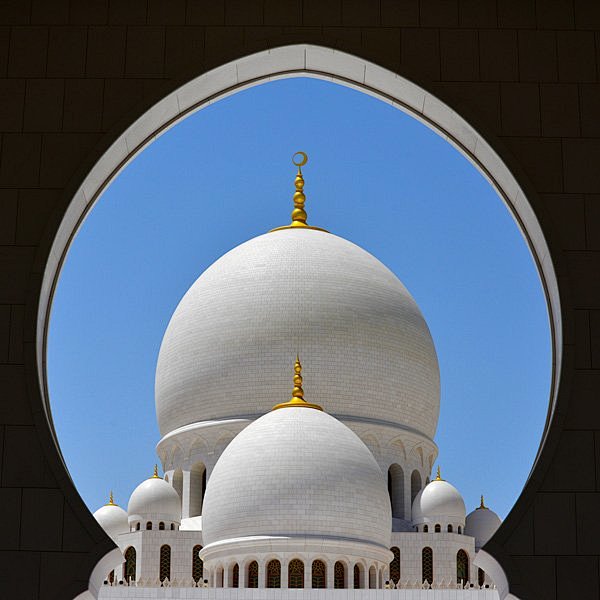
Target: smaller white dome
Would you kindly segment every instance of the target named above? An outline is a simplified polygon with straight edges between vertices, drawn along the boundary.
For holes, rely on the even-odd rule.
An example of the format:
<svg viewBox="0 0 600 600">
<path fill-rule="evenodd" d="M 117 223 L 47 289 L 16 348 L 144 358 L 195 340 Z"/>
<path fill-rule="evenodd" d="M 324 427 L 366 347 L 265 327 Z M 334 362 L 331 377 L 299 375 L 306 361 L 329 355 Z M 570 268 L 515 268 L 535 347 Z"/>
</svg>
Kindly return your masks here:
<svg viewBox="0 0 600 600">
<path fill-rule="evenodd" d="M 128 507 L 129 523 L 138 521 L 167 522 L 181 523 L 181 503 L 179 495 L 171 485 L 156 475 L 140 483 L 130 496 Z"/>
<path fill-rule="evenodd" d="M 418 493 L 413 502 L 412 511 L 412 518 L 413 524 L 417 525 L 422 523 L 427 524 L 433 524 L 438 523 L 442 525 L 450 523 L 465 523 L 466 509 L 463 498 L 456 488 L 448 482 L 441 479 L 434 479 Z"/>
<path fill-rule="evenodd" d="M 475 547 L 478 549 L 485 545 L 499 527 L 502 521 L 496 513 L 483 505 L 483 497 L 482 499 L 482 505 L 467 515 L 465 529 L 465 534 L 475 538 Z"/>
<path fill-rule="evenodd" d="M 126 512 L 120 507 L 112 502 L 112 494 L 111 497 L 111 501 L 94 512 L 93 515 L 98 522 L 108 535 L 115 541 L 120 534 L 127 533 L 129 530 L 128 517 Z"/>
</svg>

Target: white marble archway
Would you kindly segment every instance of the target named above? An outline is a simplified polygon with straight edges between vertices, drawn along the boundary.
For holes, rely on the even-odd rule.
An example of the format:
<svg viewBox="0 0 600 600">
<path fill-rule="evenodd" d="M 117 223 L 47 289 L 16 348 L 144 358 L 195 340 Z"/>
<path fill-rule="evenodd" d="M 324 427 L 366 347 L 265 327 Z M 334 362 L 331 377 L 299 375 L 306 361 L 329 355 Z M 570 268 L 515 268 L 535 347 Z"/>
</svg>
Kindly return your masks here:
<svg viewBox="0 0 600 600">
<path fill-rule="evenodd" d="M 499 155 L 479 132 L 459 114 L 433 95 L 405 78 L 361 58 L 334 49 L 298 43 L 253 54 L 221 66 L 195 78 L 166 96 L 143 114 L 118 137 L 86 176 L 73 198 L 58 229 L 44 274 L 37 318 L 38 335 L 37 360 L 46 412 L 50 425 L 52 421 L 48 397 L 45 353 L 51 303 L 61 268 L 75 234 L 92 207 L 113 179 L 134 157 L 159 136 L 188 115 L 240 90 L 271 80 L 301 76 L 325 79 L 353 88 L 378 98 L 411 115 L 441 135 L 470 161 L 488 180 L 508 207 L 524 236 L 535 260 L 546 296 L 551 324 L 553 363 L 551 394 L 547 425 L 552 419 L 562 356 L 562 328 L 557 279 L 542 230 L 524 191 Z M 94 598 L 101 582 L 116 551 L 112 550 L 98 565 L 91 576 L 89 590 L 78 598 Z M 506 580 L 499 564 L 490 555 L 486 555 L 484 569 L 497 580 Z M 500 599 L 509 598 L 507 583 Z M 540 448 L 544 445 L 547 426 Z"/>
</svg>

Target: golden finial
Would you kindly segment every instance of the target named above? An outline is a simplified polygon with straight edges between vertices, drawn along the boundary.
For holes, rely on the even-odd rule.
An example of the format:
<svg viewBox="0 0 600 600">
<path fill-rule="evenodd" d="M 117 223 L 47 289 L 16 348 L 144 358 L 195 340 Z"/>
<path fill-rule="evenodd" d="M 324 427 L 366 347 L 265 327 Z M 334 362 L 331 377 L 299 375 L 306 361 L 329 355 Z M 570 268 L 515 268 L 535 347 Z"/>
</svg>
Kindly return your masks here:
<svg viewBox="0 0 600 600">
<path fill-rule="evenodd" d="M 322 231 L 327 231 L 317 227 L 307 225 L 307 214 L 304 207 L 306 199 L 304 192 L 304 180 L 301 168 L 308 162 L 308 157 L 305 152 L 299 151 L 293 155 L 292 160 L 293 164 L 297 166 L 298 170 L 295 179 L 295 192 L 293 196 L 294 208 L 291 215 L 292 221 L 289 225 L 276 228 L 270 231 L 276 231 L 284 229 L 288 229 L 305 228 Z"/>
<path fill-rule="evenodd" d="M 437 474 L 435 480 L 436 481 L 443 481 L 441 477 L 441 474 L 440 467 L 438 464 L 437 470 Z"/>
<path fill-rule="evenodd" d="M 480 507 L 479 505 L 478 509 L 483 509 L 487 510 L 489 508 L 485 506 L 484 501 L 484 497 L 485 496 L 481 495 Z"/>
<path fill-rule="evenodd" d="M 289 401 L 275 405 L 272 410 L 287 407 L 304 407 L 317 409 L 320 410 L 324 410 L 318 405 L 306 402 L 304 398 L 304 392 L 302 386 L 302 378 L 301 374 L 302 370 L 302 366 L 298 355 L 297 355 L 294 366 L 294 374 L 293 381 L 294 385 L 292 393 L 292 397 Z"/>
<path fill-rule="evenodd" d="M 113 493 L 112 489 L 109 494 L 109 502 L 105 505 L 108 506 L 118 506 L 118 505 L 114 503 Z"/>
<path fill-rule="evenodd" d="M 302 370 L 302 366 L 299 359 L 298 354 L 294 366 L 294 375 L 293 379 L 294 385 L 292 393 L 292 397 L 300 399 L 304 401 L 304 394 L 302 386 L 302 378 L 301 374 Z"/>
<path fill-rule="evenodd" d="M 291 225 L 297 227 L 306 227 L 307 214 L 304 208 L 306 198 L 303 191 L 304 185 L 304 180 L 302 174 L 301 167 L 307 163 L 308 158 L 305 152 L 298 152 L 292 157 L 292 161 L 298 168 L 297 174 L 295 180 L 295 192 L 293 196 L 294 208 L 291 215 L 292 219 Z M 301 156 L 300 160 L 295 160 L 297 156 Z"/>
<path fill-rule="evenodd" d="M 152 478 L 160 478 L 159 474 L 158 473 L 158 467 L 156 463 L 154 466 L 154 470 Z"/>
</svg>

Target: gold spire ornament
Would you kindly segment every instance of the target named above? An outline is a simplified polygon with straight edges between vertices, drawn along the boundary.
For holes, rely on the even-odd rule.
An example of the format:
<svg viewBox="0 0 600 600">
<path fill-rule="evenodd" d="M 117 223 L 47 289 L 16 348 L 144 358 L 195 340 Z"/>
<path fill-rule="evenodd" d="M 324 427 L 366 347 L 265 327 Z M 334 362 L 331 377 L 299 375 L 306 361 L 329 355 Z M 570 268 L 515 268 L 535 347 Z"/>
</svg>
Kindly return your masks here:
<svg viewBox="0 0 600 600">
<path fill-rule="evenodd" d="M 158 467 L 156 463 L 154 466 L 154 471 L 152 477 L 153 478 L 159 478 L 160 480 L 160 477 L 158 473 Z"/>
<path fill-rule="evenodd" d="M 480 505 L 478 508 L 478 510 L 482 509 L 484 510 L 488 510 L 488 507 L 485 506 L 484 501 L 484 497 L 482 494 L 481 497 Z"/>
<path fill-rule="evenodd" d="M 322 407 L 316 404 L 306 402 L 302 385 L 303 380 L 301 374 L 302 370 L 302 366 L 297 355 L 294 367 L 294 371 L 292 397 L 289 401 L 275 405 L 272 410 L 289 407 L 301 407 L 317 409 L 323 411 Z"/>
<path fill-rule="evenodd" d="M 108 506 L 118 506 L 114 501 L 113 495 L 113 491 L 111 489 L 109 496 L 109 502 L 105 505 Z"/>
<path fill-rule="evenodd" d="M 292 163 L 298 167 L 297 174 L 295 180 L 295 192 L 293 196 L 294 208 L 291 215 L 292 221 L 289 225 L 276 228 L 270 231 L 277 231 L 285 229 L 295 229 L 299 228 L 310 229 L 326 232 L 326 230 L 317 227 L 311 226 L 307 224 L 307 214 L 305 210 L 305 205 L 306 197 L 304 193 L 304 180 L 302 172 L 302 168 L 308 161 L 308 157 L 305 152 L 299 151 L 292 156 Z"/>
<path fill-rule="evenodd" d="M 437 474 L 435 480 L 436 481 L 443 481 L 443 479 L 441 477 L 440 467 L 438 464 L 437 470 Z"/>
</svg>

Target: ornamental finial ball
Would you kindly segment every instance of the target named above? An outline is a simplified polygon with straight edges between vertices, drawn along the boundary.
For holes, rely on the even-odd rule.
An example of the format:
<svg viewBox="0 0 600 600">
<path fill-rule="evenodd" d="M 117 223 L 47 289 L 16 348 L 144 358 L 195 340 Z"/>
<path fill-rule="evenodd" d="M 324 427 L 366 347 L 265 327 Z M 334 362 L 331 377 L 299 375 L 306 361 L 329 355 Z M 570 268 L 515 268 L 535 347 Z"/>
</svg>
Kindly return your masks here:
<svg viewBox="0 0 600 600">
<path fill-rule="evenodd" d="M 304 181 L 302 173 L 302 168 L 308 161 L 308 157 L 305 152 L 299 151 L 292 156 L 292 163 L 298 167 L 298 170 L 295 179 L 295 191 L 293 195 L 293 199 L 294 207 L 291 214 L 291 223 L 285 226 L 276 228 L 270 231 L 278 231 L 282 229 L 315 229 L 321 231 L 326 231 L 317 227 L 313 227 L 307 224 L 307 214 L 305 208 L 306 197 L 303 190 L 304 186 Z"/>
<path fill-rule="evenodd" d="M 302 367 L 298 354 L 294 364 L 293 387 L 291 399 L 286 402 L 275 405 L 272 410 L 288 407 L 300 407 L 313 408 L 319 410 L 323 410 L 320 406 L 316 404 L 306 402 L 302 385 L 303 380 L 301 375 Z"/>
<path fill-rule="evenodd" d="M 302 375 L 301 377 L 302 366 L 300 362 L 298 355 L 294 365 L 294 375 L 293 379 L 294 385 L 292 393 L 292 398 L 304 399 L 304 394 L 302 386 Z"/>
</svg>

